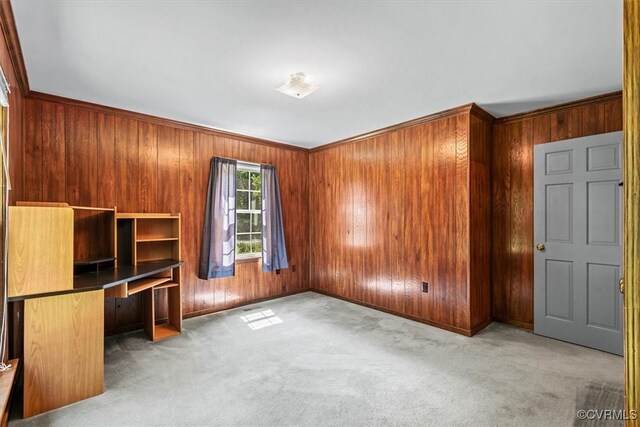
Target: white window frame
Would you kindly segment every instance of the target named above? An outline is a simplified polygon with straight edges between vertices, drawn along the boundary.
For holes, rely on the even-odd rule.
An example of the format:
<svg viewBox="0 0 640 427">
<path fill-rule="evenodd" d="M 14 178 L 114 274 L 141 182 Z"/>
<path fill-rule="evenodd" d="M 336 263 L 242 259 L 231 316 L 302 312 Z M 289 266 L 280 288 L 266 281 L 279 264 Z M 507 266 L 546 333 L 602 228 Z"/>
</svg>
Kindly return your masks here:
<svg viewBox="0 0 640 427">
<path fill-rule="evenodd" d="M 236 255 L 236 259 L 247 259 L 262 258 L 262 252 L 253 252 L 245 254 L 238 254 L 237 250 L 237 246 L 239 242 L 238 238 L 238 234 L 243 235 L 249 235 L 251 240 L 251 235 L 255 233 L 251 228 L 251 220 L 250 223 L 250 233 L 238 233 L 238 214 L 262 214 L 262 201 L 259 209 L 238 209 L 236 206 L 236 233 L 235 237 L 236 247 L 234 252 Z M 245 171 L 259 174 L 261 173 L 260 164 L 237 161 L 237 171 Z M 261 192 L 262 191 L 251 190 L 251 181 L 249 180 L 248 184 L 250 189 L 245 190 L 241 190 L 236 187 L 236 192 L 245 192 L 249 193 L 248 203 L 251 208 L 251 193 Z M 260 225 L 260 234 L 262 233 L 261 224 Z M 237 203 L 237 196 L 236 198 L 236 205 Z"/>
</svg>

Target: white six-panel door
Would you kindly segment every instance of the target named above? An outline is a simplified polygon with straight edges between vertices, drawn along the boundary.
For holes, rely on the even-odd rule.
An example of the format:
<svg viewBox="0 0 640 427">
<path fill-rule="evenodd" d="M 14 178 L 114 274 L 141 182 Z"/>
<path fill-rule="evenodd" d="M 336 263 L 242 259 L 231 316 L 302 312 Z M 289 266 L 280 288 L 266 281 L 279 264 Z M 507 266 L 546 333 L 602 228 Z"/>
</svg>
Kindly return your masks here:
<svg viewBox="0 0 640 427">
<path fill-rule="evenodd" d="M 622 160 L 622 132 L 605 134 L 534 146 L 534 281 L 534 331 L 538 334 L 622 355 L 623 349 L 623 302 L 618 283 L 622 273 L 622 192 L 621 182 Z"/>
</svg>

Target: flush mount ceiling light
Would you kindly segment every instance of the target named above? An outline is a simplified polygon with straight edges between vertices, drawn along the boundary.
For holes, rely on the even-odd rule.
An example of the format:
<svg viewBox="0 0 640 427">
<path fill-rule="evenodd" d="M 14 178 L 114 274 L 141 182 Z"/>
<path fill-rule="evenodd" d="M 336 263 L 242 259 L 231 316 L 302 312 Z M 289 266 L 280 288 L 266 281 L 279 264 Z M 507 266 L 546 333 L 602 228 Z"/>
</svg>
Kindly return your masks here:
<svg viewBox="0 0 640 427">
<path fill-rule="evenodd" d="M 291 74 L 288 82 L 279 87 L 274 89 L 284 94 L 291 96 L 295 98 L 301 99 L 312 93 L 316 91 L 319 87 L 310 84 L 305 81 L 305 74 L 301 72 L 296 72 L 298 73 Z"/>
</svg>

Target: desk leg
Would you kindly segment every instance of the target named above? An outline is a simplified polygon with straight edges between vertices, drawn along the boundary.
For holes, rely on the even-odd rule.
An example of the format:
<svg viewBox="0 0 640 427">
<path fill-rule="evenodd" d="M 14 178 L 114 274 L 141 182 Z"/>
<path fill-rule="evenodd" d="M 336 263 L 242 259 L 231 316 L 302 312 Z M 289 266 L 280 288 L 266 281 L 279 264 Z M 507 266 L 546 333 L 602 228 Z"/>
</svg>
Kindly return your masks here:
<svg viewBox="0 0 640 427">
<path fill-rule="evenodd" d="M 168 289 L 167 302 L 168 300 L 168 321 L 171 326 L 178 334 L 181 333 L 182 323 L 182 314 L 181 281 L 181 268 L 178 267 L 173 270 L 173 281 L 179 284 L 179 286 Z"/>
<path fill-rule="evenodd" d="M 104 290 L 99 290 L 48 297 L 29 299 L 25 300 L 24 319 L 24 403 L 23 414 L 26 418 L 88 398 L 102 393 L 104 388 Z"/>
<path fill-rule="evenodd" d="M 155 299 L 154 288 L 150 288 L 143 291 L 144 317 L 144 329 L 149 338 L 153 341 L 155 341 Z"/>
</svg>

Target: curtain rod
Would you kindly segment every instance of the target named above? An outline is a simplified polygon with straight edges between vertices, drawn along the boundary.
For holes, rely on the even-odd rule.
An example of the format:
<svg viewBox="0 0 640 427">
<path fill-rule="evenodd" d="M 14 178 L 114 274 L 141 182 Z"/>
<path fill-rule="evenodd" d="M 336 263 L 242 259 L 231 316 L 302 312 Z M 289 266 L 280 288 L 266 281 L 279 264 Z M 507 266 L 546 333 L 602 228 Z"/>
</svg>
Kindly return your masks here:
<svg viewBox="0 0 640 427">
<path fill-rule="evenodd" d="M 230 158 L 218 156 L 214 156 L 214 158 L 217 157 L 224 159 L 227 159 L 234 160 L 239 164 L 243 164 L 248 166 L 259 167 L 262 165 L 274 166 L 272 162 L 266 163 L 259 163 L 246 161 L 233 158 Z"/>
</svg>

